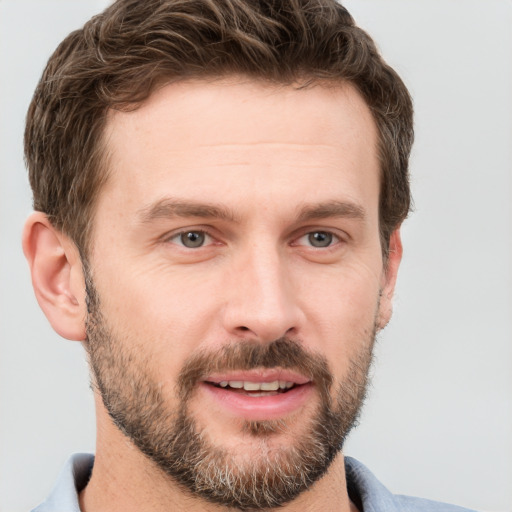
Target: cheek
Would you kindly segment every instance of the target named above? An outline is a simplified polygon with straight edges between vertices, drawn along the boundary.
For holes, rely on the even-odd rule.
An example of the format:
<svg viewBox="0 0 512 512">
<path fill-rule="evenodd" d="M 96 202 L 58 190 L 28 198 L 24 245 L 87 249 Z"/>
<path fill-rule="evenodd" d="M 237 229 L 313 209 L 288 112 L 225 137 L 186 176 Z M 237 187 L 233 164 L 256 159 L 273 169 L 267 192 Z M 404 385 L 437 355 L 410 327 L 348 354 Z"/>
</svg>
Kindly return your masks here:
<svg viewBox="0 0 512 512">
<path fill-rule="evenodd" d="M 106 298 L 101 310 L 115 331 L 121 335 L 125 334 L 124 342 L 130 344 L 130 350 L 135 353 L 143 353 L 146 359 L 151 360 L 151 370 L 160 382 L 171 383 L 175 378 L 190 355 L 206 345 L 210 346 L 224 340 L 218 328 L 219 305 L 222 299 L 219 294 L 223 287 L 213 283 L 213 276 L 208 277 L 204 272 L 174 271 L 163 265 L 142 269 L 141 266 L 132 265 L 138 271 L 122 275 L 130 277 L 121 279 L 112 272 L 100 295 Z"/>
<path fill-rule="evenodd" d="M 150 258 L 146 258 L 149 262 L 134 258 L 134 261 L 120 262 L 114 267 L 102 267 L 102 273 L 97 280 L 103 283 L 101 296 L 105 298 L 102 305 L 106 309 L 117 318 L 122 318 L 125 323 L 147 329 L 153 326 L 174 325 L 177 329 L 180 323 L 186 323 L 190 328 L 197 324 L 193 320 L 209 300 L 202 300 L 212 296 L 209 280 L 204 278 L 204 273 L 196 272 L 190 267 L 186 269 L 174 268 L 167 262 L 152 262 Z"/>
<path fill-rule="evenodd" d="M 360 351 L 367 350 L 373 341 L 374 332 L 378 309 L 380 288 L 379 277 L 376 272 L 369 267 L 358 266 L 321 279 L 312 280 L 309 284 L 309 294 L 305 295 L 306 299 L 303 308 L 307 312 L 306 339 L 317 339 L 317 348 L 324 352 L 330 362 L 333 371 L 338 374 L 345 371 L 349 361 Z"/>
<path fill-rule="evenodd" d="M 347 265 L 336 268 L 318 268 L 307 277 L 302 277 L 302 283 L 298 291 L 306 309 L 310 308 L 325 317 L 324 321 L 339 322 L 357 325 L 365 324 L 365 319 L 374 317 L 381 286 L 381 269 L 374 266 L 359 263 L 355 265 Z"/>
</svg>

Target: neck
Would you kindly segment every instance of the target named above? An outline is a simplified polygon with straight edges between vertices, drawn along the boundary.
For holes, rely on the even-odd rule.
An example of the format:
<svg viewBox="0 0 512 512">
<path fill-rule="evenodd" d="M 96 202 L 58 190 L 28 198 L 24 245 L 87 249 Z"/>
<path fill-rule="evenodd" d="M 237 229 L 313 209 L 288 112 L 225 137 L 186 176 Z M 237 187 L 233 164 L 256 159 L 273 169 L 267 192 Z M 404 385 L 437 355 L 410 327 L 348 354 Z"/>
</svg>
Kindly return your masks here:
<svg viewBox="0 0 512 512">
<path fill-rule="evenodd" d="M 223 512 L 229 508 L 209 503 L 200 498 L 196 498 L 180 487 L 134 446 L 112 423 L 106 412 L 100 407 L 98 411 L 98 429 L 96 455 L 92 476 L 87 486 L 80 494 L 80 507 L 82 512 L 156 512 L 174 510 L 186 510 L 190 512 Z M 314 511 L 331 512 L 353 512 L 357 510 L 351 503 L 347 493 L 343 454 L 339 453 L 331 465 L 327 473 L 306 492 L 301 494 L 293 501 L 279 508 L 279 512 L 310 512 Z"/>
</svg>

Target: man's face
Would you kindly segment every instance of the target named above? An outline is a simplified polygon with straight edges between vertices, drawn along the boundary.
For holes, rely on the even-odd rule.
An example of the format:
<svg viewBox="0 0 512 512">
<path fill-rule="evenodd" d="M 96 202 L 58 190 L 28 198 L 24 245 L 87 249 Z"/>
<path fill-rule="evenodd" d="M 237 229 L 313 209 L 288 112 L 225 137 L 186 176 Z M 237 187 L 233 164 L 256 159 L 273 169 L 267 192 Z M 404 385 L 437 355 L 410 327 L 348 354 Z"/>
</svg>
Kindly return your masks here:
<svg viewBox="0 0 512 512">
<path fill-rule="evenodd" d="M 105 137 L 111 172 L 98 200 L 90 255 L 88 339 L 92 367 L 105 404 L 117 425 L 163 470 L 207 499 L 241 507 L 272 506 L 292 499 L 326 471 L 355 418 L 362 399 L 375 331 L 387 322 L 394 278 L 383 267 L 378 220 L 379 173 L 376 127 L 362 98 L 351 87 L 295 89 L 233 80 L 213 83 L 198 82 L 169 85 L 156 92 L 138 111 L 110 114 Z M 232 482 L 231 501 L 215 487 L 220 480 Z M 282 494 L 263 496 L 263 488 L 281 488 Z"/>
</svg>

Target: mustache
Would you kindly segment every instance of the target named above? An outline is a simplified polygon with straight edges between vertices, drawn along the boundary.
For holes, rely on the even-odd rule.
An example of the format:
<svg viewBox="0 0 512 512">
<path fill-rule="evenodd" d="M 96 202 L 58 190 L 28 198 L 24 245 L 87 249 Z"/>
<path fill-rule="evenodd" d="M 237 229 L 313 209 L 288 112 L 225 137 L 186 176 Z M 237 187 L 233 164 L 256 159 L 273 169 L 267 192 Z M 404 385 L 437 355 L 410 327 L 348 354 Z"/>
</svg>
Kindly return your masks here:
<svg viewBox="0 0 512 512">
<path fill-rule="evenodd" d="M 250 370 L 260 368 L 272 369 L 277 368 L 292 370 L 297 372 L 311 380 L 319 389 L 324 398 L 328 401 L 329 393 L 333 381 L 333 377 L 325 357 L 319 354 L 308 351 L 297 341 L 286 337 L 282 337 L 269 343 L 265 343 L 253 341 L 240 341 L 232 342 L 215 351 L 204 351 L 190 357 L 185 363 L 179 375 L 177 383 L 179 396 L 185 401 L 194 390 L 199 382 L 214 373 L 237 370 Z"/>
</svg>

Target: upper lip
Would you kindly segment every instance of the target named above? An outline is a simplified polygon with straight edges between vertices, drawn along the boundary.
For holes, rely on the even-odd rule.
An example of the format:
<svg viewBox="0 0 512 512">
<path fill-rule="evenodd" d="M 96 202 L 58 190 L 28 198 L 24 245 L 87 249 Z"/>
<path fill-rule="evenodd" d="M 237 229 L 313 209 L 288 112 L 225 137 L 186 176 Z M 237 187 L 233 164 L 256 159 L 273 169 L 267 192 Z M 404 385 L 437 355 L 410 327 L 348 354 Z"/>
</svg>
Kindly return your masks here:
<svg viewBox="0 0 512 512">
<path fill-rule="evenodd" d="M 305 384 L 311 381 L 311 379 L 294 371 L 285 369 L 255 369 L 253 370 L 228 371 L 221 373 L 215 373 L 210 375 L 203 379 L 204 382 L 209 382 L 215 384 L 225 381 L 242 381 L 259 383 L 266 382 L 282 381 L 291 382 L 297 385 Z"/>
</svg>

